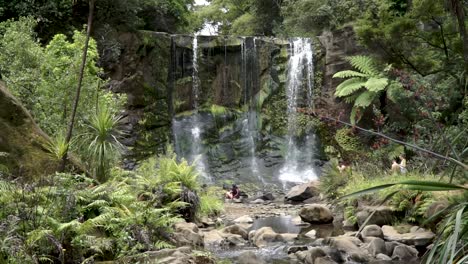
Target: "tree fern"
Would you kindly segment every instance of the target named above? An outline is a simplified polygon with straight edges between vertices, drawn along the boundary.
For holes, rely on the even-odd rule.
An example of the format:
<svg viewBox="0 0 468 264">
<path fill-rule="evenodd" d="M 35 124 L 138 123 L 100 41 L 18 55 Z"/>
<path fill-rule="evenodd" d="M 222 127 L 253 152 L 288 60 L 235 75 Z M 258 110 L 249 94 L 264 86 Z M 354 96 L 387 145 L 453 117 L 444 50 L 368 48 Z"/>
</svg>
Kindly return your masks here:
<svg viewBox="0 0 468 264">
<path fill-rule="evenodd" d="M 360 89 L 365 87 L 366 81 L 365 79 L 361 78 L 352 78 L 342 82 L 342 83 L 338 85 L 336 89 L 335 96 L 340 97 L 345 97 L 350 95 L 354 93 Z"/>
<path fill-rule="evenodd" d="M 345 102 L 354 104 L 350 117 L 351 123 L 355 123 L 358 116 L 359 109 L 364 109 L 370 106 L 376 98 L 389 87 L 393 89 L 398 86 L 398 82 L 389 80 L 380 70 L 373 58 L 367 56 L 360 55 L 356 56 L 352 56 L 347 58 L 351 65 L 359 71 L 347 70 L 341 71 L 334 74 L 333 78 L 348 78 L 345 80 L 336 87 L 335 96 L 338 97 L 344 98 Z"/>
<path fill-rule="evenodd" d="M 380 72 L 376 66 L 376 63 L 374 59 L 368 56 L 360 55 L 356 55 L 358 56 L 351 56 L 347 58 L 347 59 L 353 67 L 357 69 L 363 73 L 364 74 L 371 76 L 379 75 L 381 73 Z"/>
</svg>

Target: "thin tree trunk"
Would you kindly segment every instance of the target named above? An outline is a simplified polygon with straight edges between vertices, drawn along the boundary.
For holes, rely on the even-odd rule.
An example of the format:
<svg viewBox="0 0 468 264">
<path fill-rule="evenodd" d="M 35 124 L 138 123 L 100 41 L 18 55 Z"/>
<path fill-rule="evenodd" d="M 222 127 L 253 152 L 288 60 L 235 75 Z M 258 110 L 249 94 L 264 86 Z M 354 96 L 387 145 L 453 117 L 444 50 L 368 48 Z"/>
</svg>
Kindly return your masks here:
<svg viewBox="0 0 468 264">
<path fill-rule="evenodd" d="M 456 17 L 458 24 L 459 32 L 463 47 L 464 73 L 464 79 L 463 86 L 467 80 L 468 74 L 468 35 L 465 24 L 465 12 L 464 8 L 463 1 L 459 0 L 449 0 L 449 7 L 451 11 Z"/>
<path fill-rule="evenodd" d="M 64 171 L 66 163 L 68 156 L 68 145 L 71 139 L 73 131 L 73 127 L 75 122 L 75 118 L 79 102 L 82 84 L 84 74 L 84 70 L 86 65 L 87 55 L 90 37 L 94 11 L 94 4 L 95 0 L 89 0 L 89 10 L 87 28 L 87 33 L 86 37 L 85 44 L 83 51 L 82 61 L 80 71 L 76 93 L 71 115 L 70 120 L 68 126 L 65 142 L 67 145 L 67 149 L 62 159 L 59 169 L 60 173 Z"/>
</svg>

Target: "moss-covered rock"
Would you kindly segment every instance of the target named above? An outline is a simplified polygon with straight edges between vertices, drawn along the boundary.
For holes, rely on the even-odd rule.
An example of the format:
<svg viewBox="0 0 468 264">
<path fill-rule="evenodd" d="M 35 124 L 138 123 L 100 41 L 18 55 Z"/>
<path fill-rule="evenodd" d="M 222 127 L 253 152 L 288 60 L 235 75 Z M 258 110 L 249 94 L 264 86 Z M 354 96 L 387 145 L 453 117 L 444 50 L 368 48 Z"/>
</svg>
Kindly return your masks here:
<svg viewBox="0 0 468 264">
<path fill-rule="evenodd" d="M 33 178 L 50 174 L 56 170 L 58 163 L 47 150 L 47 145 L 49 140 L 46 134 L 36 125 L 28 111 L 22 106 L 18 100 L 11 95 L 3 83 L 0 81 L 0 154 L 0 176 L 2 171 L 18 176 L 32 179 Z"/>
</svg>

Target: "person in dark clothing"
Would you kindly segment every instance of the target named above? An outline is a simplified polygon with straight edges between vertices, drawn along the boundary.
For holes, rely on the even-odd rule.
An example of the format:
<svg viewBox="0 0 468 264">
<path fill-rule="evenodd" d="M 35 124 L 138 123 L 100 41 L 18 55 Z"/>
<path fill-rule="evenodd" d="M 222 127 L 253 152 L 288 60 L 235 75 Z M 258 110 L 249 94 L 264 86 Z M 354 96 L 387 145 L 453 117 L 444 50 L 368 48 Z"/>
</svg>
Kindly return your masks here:
<svg viewBox="0 0 468 264">
<path fill-rule="evenodd" d="M 240 191 L 236 184 L 234 184 L 233 183 L 232 188 L 229 192 L 227 192 L 225 196 L 227 197 L 225 198 L 232 199 L 238 199 L 240 196 Z"/>
</svg>

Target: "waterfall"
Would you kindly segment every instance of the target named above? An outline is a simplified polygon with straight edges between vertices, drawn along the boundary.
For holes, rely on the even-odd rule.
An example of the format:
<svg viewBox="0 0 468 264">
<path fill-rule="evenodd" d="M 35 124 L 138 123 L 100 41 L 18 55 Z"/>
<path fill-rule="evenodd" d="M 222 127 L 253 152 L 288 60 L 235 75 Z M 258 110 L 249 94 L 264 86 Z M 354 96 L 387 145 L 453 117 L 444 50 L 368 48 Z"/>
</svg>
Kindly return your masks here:
<svg viewBox="0 0 468 264">
<path fill-rule="evenodd" d="M 198 172 L 202 177 L 204 181 L 208 183 L 213 181 L 208 173 L 202 140 L 203 127 L 202 126 L 201 117 L 199 111 L 200 81 L 198 71 L 198 39 L 196 33 L 193 38 L 192 49 L 193 47 L 192 66 L 192 101 L 193 115 L 179 119 L 174 119 L 172 127 L 174 136 L 175 145 L 175 149 L 178 156 L 186 158 L 190 162 L 195 165 Z"/>
<path fill-rule="evenodd" d="M 317 179 L 317 175 L 316 170 L 312 164 L 313 153 L 313 149 L 315 145 L 315 135 L 307 135 L 299 142 L 296 134 L 298 129 L 297 118 L 297 110 L 299 106 L 305 106 L 312 107 L 313 85 L 313 53 L 311 41 L 307 39 L 298 38 L 294 39 L 290 42 L 290 56 L 288 64 L 288 76 L 286 92 L 287 100 L 288 133 L 287 138 L 287 151 L 284 164 L 280 171 L 279 179 L 284 182 L 302 182 Z M 307 103 L 303 102 L 306 97 Z"/>
<path fill-rule="evenodd" d="M 257 72 L 257 52 L 255 38 L 243 38 L 241 46 L 241 74 L 243 81 L 244 98 L 243 99 L 244 104 L 247 108 L 247 110 L 242 121 L 242 126 L 241 135 L 246 143 L 248 150 L 248 163 L 252 176 L 256 177 L 263 185 L 265 185 L 265 181 L 262 176 L 256 155 L 256 139 L 259 135 L 257 127 L 257 117 L 256 106 L 252 95 L 256 84 L 254 76 Z"/>
</svg>

